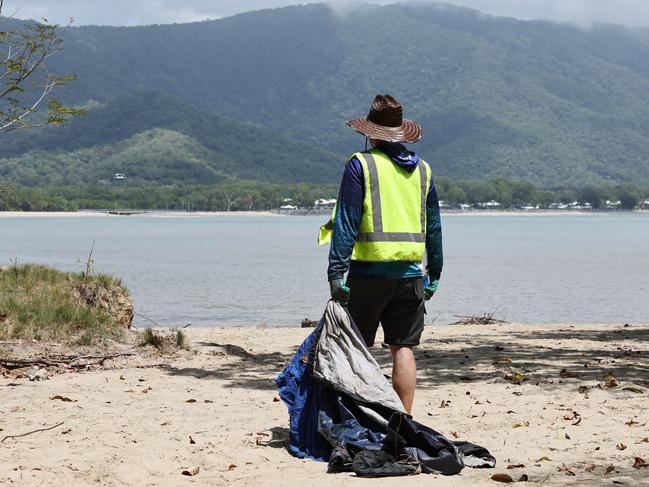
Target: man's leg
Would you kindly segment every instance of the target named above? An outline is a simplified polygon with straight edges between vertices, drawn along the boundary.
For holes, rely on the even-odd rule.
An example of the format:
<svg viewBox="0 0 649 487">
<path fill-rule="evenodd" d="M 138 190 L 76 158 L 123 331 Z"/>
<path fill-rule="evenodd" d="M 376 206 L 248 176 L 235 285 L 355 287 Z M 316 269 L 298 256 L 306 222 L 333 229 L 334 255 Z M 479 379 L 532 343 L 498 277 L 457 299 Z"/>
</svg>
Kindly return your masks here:
<svg viewBox="0 0 649 487">
<path fill-rule="evenodd" d="M 412 347 L 408 346 L 402 346 L 390 345 L 390 349 L 393 361 L 392 378 L 393 387 L 401 400 L 407 412 L 411 414 L 413 403 L 416 385 L 416 363 Z"/>
</svg>

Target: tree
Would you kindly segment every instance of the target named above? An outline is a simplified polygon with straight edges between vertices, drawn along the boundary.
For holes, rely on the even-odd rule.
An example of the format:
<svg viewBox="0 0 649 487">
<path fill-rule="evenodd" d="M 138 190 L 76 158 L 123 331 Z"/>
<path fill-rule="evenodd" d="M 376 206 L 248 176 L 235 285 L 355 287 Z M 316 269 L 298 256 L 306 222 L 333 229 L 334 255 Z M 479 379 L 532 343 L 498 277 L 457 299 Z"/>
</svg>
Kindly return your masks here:
<svg viewBox="0 0 649 487">
<path fill-rule="evenodd" d="M 620 187 L 618 191 L 618 197 L 622 208 L 628 210 L 633 210 L 638 204 L 640 200 L 639 191 L 634 186 L 626 184 Z"/>
<path fill-rule="evenodd" d="M 56 89 L 74 80 L 74 76 L 60 76 L 47 71 L 47 59 L 63 50 L 63 39 L 57 25 L 48 24 L 46 20 L 42 23 L 25 23 L 22 27 L 11 30 L 3 30 L 3 24 L 9 25 L 9 19 L 1 17 L 4 0 L 0 0 L 0 133 L 8 132 L 16 129 L 63 123 L 71 117 L 82 115 L 86 111 L 66 106 L 51 95 Z M 47 103 L 48 109 L 46 116 L 37 116 L 38 109 Z"/>
</svg>

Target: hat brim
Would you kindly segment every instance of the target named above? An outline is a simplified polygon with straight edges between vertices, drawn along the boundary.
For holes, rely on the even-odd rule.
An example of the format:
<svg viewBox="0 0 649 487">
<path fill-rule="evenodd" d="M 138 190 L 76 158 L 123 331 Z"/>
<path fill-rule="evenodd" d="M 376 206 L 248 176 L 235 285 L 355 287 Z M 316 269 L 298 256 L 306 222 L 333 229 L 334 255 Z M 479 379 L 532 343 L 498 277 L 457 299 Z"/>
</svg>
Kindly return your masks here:
<svg viewBox="0 0 649 487">
<path fill-rule="evenodd" d="M 402 126 L 396 127 L 388 127 L 376 124 L 365 118 L 360 118 L 349 120 L 345 123 L 356 131 L 370 138 L 390 142 L 414 143 L 421 139 L 422 135 L 421 127 L 417 123 L 410 120 L 403 120 Z"/>
</svg>

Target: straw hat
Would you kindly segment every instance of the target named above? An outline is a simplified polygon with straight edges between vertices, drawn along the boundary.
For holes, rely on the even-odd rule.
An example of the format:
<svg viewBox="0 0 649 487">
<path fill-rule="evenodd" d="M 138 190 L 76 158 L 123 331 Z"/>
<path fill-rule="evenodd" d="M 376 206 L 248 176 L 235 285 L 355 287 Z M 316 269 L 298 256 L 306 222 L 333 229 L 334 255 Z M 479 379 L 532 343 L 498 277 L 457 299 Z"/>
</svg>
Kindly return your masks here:
<svg viewBox="0 0 649 487">
<path fill-rule="evenodd" d="M 390 142 L 395 142 L 414 143 L 421 139 L 422 134 L 421 127 L 416 123 L 410 120 L 403 119 L 403 110 L 401 104 L 393 97 L 389 95 L 376 95 L 369 113 L 367 117 L 350 120 L 345 123 L 358 132 L 370 138 Z"/>
</svg>

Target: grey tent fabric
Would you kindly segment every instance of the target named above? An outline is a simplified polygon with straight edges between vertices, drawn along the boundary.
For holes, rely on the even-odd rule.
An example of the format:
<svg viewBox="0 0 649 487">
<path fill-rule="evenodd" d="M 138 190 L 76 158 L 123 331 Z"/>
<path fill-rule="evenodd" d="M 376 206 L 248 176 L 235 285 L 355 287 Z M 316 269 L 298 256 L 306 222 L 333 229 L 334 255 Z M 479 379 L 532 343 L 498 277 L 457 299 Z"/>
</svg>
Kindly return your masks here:
<svg viewBox="0 0 649 487">
<path fill-rule="evenodd" d="M 360 337 L 353 329 L 350 318 L 346 310 L 338 303 L 331 299 L 326 308 L 324 318 L 324 327 L 316 350 L 313 374 L 314 378 L 324 381 L 335 389 L 363 402 L 378 404 L 400 412 L 405 412 L 403 405 L 393 388 L 383 375 L 378 364 L 365 345 Z"/>
</svg>

